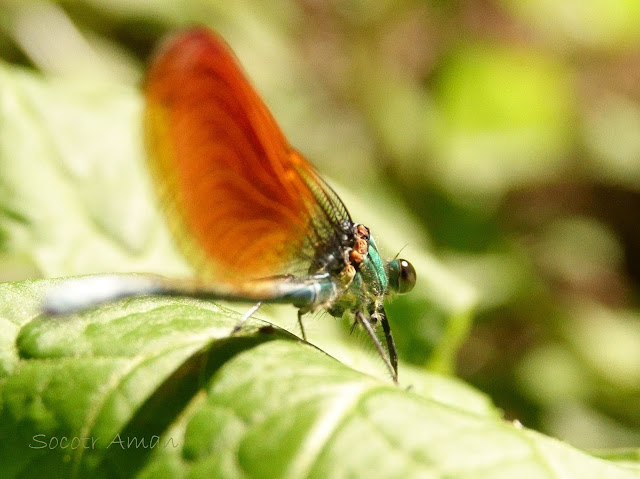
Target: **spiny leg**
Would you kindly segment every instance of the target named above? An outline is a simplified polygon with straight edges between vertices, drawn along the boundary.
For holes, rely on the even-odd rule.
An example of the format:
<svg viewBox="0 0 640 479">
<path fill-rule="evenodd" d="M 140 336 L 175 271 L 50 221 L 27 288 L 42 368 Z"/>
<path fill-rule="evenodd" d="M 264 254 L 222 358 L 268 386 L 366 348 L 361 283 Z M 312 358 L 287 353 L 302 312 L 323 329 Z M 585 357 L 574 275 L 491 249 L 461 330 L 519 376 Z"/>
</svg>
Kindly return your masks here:
<svg viewBox="0 0 640 479">
<path fill-rule="evenodd" d="M 395 372 L 395 376 L 397 379 L 398 371 L 398 358 L 397 351 L 391 330 L 387 317 L 386 313 L 383 308 L 379 315 L 385 336 L 386 341 L 389 354 L 390 361 L 392 365 Z"/>
<path fill-rule="evenodd" d="M 262 306 L 262 302 L 259 302 L 254 305 L 246 312 L 243 315 L 236 325 L 234 327 L 231 333 L 232 334 L 234 334 L 241 330 L 245 322 Z"/>
<path fill-rule="evenodd" d="M 353 334 L 356 329 L 359 322 L 356 318 L 350 328 L 350 334 Z"/>
<path fill-rule="evenodd" d="M 390 373 L 395 384 L 397 384 L 397 364 L 395 369 L 384 350 L 379 340 L 374 331 L 368 318 L 366 318 L 362 312 L 356 312 L 356 317 L 370 337 L 376 348 L 381 358 L 382 358 Z"/>
<path fill-rule="evenodd" d="M 301 310 L 298 310 L 298 322 L 303 340 L 305 341 L 307 340 L 305 330 L 302 321 L 302 314 Z"/>
</svg>

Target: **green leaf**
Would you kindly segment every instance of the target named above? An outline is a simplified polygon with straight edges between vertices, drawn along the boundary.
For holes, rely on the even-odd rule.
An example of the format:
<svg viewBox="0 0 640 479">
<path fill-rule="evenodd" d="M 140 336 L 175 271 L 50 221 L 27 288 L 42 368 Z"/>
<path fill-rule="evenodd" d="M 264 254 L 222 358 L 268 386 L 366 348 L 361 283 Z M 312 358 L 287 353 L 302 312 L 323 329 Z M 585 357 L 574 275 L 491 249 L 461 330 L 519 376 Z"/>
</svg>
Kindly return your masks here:
<svg viewBox="0 0 640 479">
<path fill-rule="evenodd" d="M 0 285 L 3 323 L 13 327 L 2 343 L 4 376 L 0 379 L 0 438 L 0 461 L 4 477 L 235 477 L 487 477 L 640 477 L 640 472 L 599 459 L 501 419 L 482 395 L 451 378 L 403 370 L 403 387 L 351 370 L 326 354 L 256 319 L 239 334 L 228 336 L 240 316 L 208 302 L 186 299 L 133 298 L 59 320 L 38 315 L 38 307 L 45 291 L 58 281 L 44 280 Z"/>
<path fill-rule="evenodd" d="M 593 451 L 592 453 L 596 456 L 610 461 L 614 461 L 621 465 L 624 465 L 640 472 L 640 448 L 618 448 L 620 449 L 602 450 Z"/>
<path fill-rule="evenodd" d="M 0 216 L 0 247 L 7 257 L 19 258 L 47 276 L 134 270 L 183 275 L 188 270 L 172 245 L 165 227 L 154 207 L 142 159 L 141 104 L 139 95 L 135 90 L 111 84 L 46 79 L 0 62 Z"/>
</svg>

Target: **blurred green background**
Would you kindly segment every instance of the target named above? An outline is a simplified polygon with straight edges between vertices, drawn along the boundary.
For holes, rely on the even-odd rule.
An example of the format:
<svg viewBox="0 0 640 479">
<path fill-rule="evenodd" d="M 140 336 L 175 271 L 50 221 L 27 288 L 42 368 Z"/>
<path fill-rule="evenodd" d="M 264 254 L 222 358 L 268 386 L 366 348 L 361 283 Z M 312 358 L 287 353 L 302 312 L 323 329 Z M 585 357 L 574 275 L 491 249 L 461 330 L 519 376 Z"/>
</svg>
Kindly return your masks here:
<svg viewBox="0 0 640 479">
<path fill-rule="evenodd" d="M 145 61 L 163 34 L 195 22 L 216 28 L 228 40 L 293 144 L 345 191 L 345 204 L 366 215 L 386 217 L 380 224 L 394 224 L 394 210 L 402 211 L 396 246 L 408 245 L 402 255 L 413 261 L 412 251 L 427 250 L 451 276 L 462 279 L 459 294 L 475 305 L 472 327 L 467 333 L 465 319 L 457 322 L 458 331 L 445 333 L 448 317 L 423 298 L 407 296 L 389 307 L 394 329 L 404 361 L 446 371 L 432 356 L 435 345 L 449 337 L 456 351 L 456 374 L 489 394 L 508 418 L 585 448 L 640 445 L 640 135 L 640 3 L 636 0 L 531 1 L 517 0 L 372 0 L 228 1 L 126 0 L 23 1 L 0 0 L 0 59 L 40 71 L 47 78 L 86 84 L 103 83 L 137 87 L 143 78 Z M 5 253 L 0 272 L 4 280 L 53 274 L 39 267 L 28 267 Z M 416 260 L 420 282 L 438 283 L 423 261 Z"/>
</svg>

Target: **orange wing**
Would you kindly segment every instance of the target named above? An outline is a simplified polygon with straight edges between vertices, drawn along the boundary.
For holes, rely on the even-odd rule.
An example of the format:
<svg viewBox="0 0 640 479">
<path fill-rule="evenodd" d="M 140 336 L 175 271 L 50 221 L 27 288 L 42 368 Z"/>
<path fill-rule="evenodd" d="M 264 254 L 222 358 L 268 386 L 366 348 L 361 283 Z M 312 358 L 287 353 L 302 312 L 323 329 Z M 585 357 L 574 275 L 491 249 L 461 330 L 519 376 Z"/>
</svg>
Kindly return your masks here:
<svg viewBox="0 0 640 479">
<path fill-rule="evenodd" d="M 317 194 L 308 184 L 318 178 L 312 166 L 291 148 L 269 111 L 245 77 L 229 47 L 221 38 L 204 29 L 194 29 L 170 39 L 156 56 L 149 71 L 145 89 L 146 100 L 145 127 L 151 167 L 162 204 L 167 214 L 172 231 L 184 253 L 202 275 L 222 281 L 232 282 L 285 273 L 287 267 L 297 256 L 313 226 L 312 216 Z"/>
</svg>

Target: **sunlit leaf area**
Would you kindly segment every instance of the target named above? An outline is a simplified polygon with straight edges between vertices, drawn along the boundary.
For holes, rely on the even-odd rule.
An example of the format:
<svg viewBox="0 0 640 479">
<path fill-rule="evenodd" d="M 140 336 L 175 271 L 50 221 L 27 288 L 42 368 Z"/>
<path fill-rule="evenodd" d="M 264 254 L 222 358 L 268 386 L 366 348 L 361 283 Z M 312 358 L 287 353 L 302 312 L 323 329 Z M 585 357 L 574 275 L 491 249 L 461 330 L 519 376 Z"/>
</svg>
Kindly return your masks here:
<svg viewBox="0 0 640 479">
<path fill-rule="evenodd" d="M 0 477 L 36 477 L 484 477 L 640 477 L 640 3 L 636 0 L 533 1 L 517 0 L 293 0 L 276 2 L 205 0 L 0 0 Z M 42 299 L 63 277 L 105 273 L 156 273 L 172 277 L 193 275 L 194 268 L 179 253 L 157 205 L 145 160 L 142 86 L 149 57 L 165 35 L 195 25 L 212 27 L 226 39 L 293 146 L 303 153 L 334 187 L 355 220 L 369 226 L 385 258 L 406 257 L 415 267 L 419 279 L 413 292 L 389 301 L 386 308 L 399 352 L 399 386 L 395 386 L 365 333 L 323 312 L 303 317 L 309 344 L 300 342 L 295 307 L 264 306 L 237 335 L 229 333 L 249 306 L 183 298 L 130 298 L 58 319 L 41 314 Z"/>
</svg>

